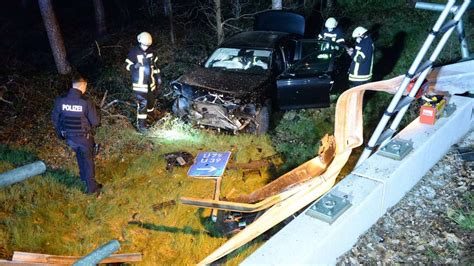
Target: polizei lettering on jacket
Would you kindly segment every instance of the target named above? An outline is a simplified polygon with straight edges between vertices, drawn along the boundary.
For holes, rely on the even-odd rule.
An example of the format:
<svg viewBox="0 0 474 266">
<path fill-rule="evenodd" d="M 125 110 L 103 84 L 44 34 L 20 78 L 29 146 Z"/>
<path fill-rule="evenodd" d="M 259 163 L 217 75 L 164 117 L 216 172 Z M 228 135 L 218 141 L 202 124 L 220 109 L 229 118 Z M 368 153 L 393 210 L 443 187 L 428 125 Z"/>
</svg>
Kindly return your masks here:
<svg viewBox="0 0 474 266">
<path fill-rule="evenodd" d="M 80 105 L 76 105 L 62 104 L 62 110 L 70 111 L 75 112 L 82 112 L 82 106 Z"/>
</svg>

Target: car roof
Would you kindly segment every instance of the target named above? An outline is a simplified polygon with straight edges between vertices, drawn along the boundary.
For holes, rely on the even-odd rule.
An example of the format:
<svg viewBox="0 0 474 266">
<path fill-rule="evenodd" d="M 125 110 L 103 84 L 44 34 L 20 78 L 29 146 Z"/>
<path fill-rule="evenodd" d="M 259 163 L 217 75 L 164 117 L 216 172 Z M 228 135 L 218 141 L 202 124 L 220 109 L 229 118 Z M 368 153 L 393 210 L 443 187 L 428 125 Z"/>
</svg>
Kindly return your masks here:
<svg viewBox="0 0 474 266">
<path fill-rule="evenodd" d="M 224 41 L 219 47 L 233 47 L 262 48 L 274 48 L 279 40 L 287 36 L 292 36 L 293 34 L 288 33 L 284 32 L 270 31 L 249 31 L 245 32 L 239 33 Z"/>
</svg>

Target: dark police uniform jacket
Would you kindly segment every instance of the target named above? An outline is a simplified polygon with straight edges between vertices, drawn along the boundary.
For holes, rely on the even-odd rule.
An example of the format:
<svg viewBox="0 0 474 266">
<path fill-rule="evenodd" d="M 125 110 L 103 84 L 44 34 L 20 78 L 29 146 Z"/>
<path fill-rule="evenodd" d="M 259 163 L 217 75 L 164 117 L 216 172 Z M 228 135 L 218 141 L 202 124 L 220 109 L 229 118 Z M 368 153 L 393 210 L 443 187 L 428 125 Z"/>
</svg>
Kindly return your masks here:
<svg viewBox="0 0 474 266">
<path fill-rule="evenodd" d="M 361 38 L 363 39 L 355 47 L 352 56 L 352 60 L 351 65 L 349 71 L 349 80 L 355 82 L 360 82 L 369 81 L 372 77 L 372 72 L 374 57 L 374 45 L 372 39 L 367 35 Z"/>
<path fill-rule="evenodd" d="M 68 93 L 57 98 L 56 98 L 52 114 L 52 121 L 59 137 L 64 137 L 85 136 L 90 133 L 91 129 L 99 125 L 100 123 L 100 118 L 97 113 L 95 105 L 89 100 L 83 96 L 80 90 L 73 88 L 71 88 Z"/>
<path fill-rule="evenodd" d="M 131 72 L 132 80 L 132 88 L 134 92 L 148 93 L 149 90 L 154 91 L 156 87 L 156 84 L 160 70 L 156 67 L 157 57 L 151 52 L 143 51 L 139 46 L 135 46 L 129 53 L 126 60 L 126 69 Z M 135 63 L 139 63 L 139 67 L 135 68 Z"/>
<path fill-rule="evenodd" d="M 339 43 L 343 43 L 344 41 L 344 35 L 341 29 L 342 28 L 336 27 L 330 33 L 327 28 L 324 28 L 318 36 L 318 39 L 322 40 L 321 39 Z"/>
</svg>

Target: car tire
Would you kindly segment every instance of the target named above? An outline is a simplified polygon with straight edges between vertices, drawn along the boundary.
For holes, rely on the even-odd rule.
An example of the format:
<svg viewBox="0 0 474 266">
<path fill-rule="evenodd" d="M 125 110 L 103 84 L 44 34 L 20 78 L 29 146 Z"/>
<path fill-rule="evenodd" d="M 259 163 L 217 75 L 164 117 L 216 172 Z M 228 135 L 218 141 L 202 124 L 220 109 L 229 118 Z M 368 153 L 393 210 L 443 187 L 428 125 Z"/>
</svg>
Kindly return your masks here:
<svg viewBox="0 0 474 266">
<path fill-rule="evenodd" d="M 255 126 L 255 134 L 260 135 L 267 133 L 269 129 L 270 121 L 271 104 L 270 100 L 267 100 L 258 113 L 255 118 L 256 125 Z"/>
</svg>

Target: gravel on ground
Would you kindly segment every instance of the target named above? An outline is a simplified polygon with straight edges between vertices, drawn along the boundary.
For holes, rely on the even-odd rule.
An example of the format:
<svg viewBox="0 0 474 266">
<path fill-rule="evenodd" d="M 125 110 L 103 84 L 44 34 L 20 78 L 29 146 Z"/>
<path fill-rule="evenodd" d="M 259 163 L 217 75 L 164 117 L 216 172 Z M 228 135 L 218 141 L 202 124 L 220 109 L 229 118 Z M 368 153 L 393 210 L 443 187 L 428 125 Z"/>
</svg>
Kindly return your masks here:
<svg viewBox="0 0 474 266">
<path fill-rule="evenodd" d="M 474 233 L 472 226 L 474 203 L 473 183 L 474 171 L 474 162 L 464 161 L 457 150 L 462 147 L 474 149 L 474 130 L 472 130 L 457 144 L 452 146 L 448 152 L 420 181 L 414 188 L 408 192 L 400 202 L 391 208 L 366 232 L 361 236 L 351 250 L 338 258 L 338 264 L 381 264 L 404 263 L 467 264 L 473 265 L 474 261 Z M 471 220 L 471 228 L 464 228 L 454 221 L 462 214 Z"/>
</svg>

